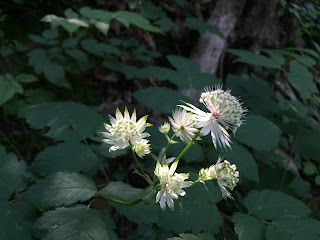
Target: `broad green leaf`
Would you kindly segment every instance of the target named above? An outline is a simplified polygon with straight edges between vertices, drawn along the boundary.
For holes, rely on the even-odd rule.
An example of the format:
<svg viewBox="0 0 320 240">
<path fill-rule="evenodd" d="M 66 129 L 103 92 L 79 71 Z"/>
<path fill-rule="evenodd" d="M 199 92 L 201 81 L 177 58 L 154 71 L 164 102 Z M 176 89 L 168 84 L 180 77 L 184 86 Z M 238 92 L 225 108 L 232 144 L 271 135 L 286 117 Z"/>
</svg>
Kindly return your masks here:
<svg viewBox="0 0 320 240">
<path fill-rule="evenodd" d="M 26 83 L 30 83 L 38 81 L 38 79 L 35 75 L 29 74 L 19 74 L 16 78 L 17 81 L 19 82 Z"/>
<path fill-rule="evenodd" d="M 64 18 L 55 16 L 57 15 L 49 14 L 42 18 L 41 21 L 50 23 L 53 28 L 60 26 L 61 26 L 71 34 L 73 33 L 81 27 L 89 27 L 89 25 L 85 22 L 77 18 L 70 18 L 68 19 Z"/>
<path fill-rule="evenodd" d="M 239 141 L 257 150 L 270 150 L 274 149 L 278 146 L 280 138 L 280 129 L 274 124 L 265 118 L 261 116 L 255 115 L 249 115 L 246 119 L 245 123 L 238 129 L 234 137 Z"/>
<path fill-rule="evenodd" d="M 314 219 L 298 218 L 280 218 L 282 219 L 277 219 L 272 222 L 268 227 L 266 233 L 267 240 L 281 239 L 282 240 L 319 240 L 320 230 L 320 222 Z"/>
<path fill-rule="evenodd" d="M 26 186 L 28 181 L 31 176 L 27 171 L 27 167 L 25 161 L 18 161 L 17 157 L 12 153 L 7 154 L 5 148 L 0 145 L 0 200 L 8 200 L 12 194 L 16 191 L 20 190 Z"/>
<path fill-rule="evenodd" d="M 289 81 L 293 86 L 300 94 L 303 99 L 305 99 L 310 98 L 312 94 L 317 93 L 318 93 L 318 90 L 316 86 L 313 81 L 313 76 L 311 72 L 309 72 L 307 68 L 303 65 L 299 63 L 295 60 L 290 61 L 290 72 L 285 73 L 287 76 Z"/>
<path fill-rule="evenodd" d="M 0 76 L 0 105 L 1 105 L 10 99 L 17 93 L 23 93 L 23 89 L 21 85 L 9 74 L 8 74 L 4 76 Z"/>
<path fill-rule="evenodd" d="M 50 127 L 50 129 L 45 135 L 49 137 L 53 138 L 57 140 L 81 140 L 92 137 L 96 134 L 97 129 L 102 125 L 103 119 L 99 113 L 95 109 L 85 105 L 79 103 L 73 102 L 47 102 L 45 103 L 31 106 L 26 109 L 26 119 L 29 124 L 32 128 L 39 129 L 46 127 Z"/>
<path fill-rule="evenodd" d="M 224 36 L 223 34 L 218 27 L 207 23 L 202 20 L 201 18 L 187 17 L 184 23 L 185 26 L 193 30 L 197 30 L 198 31 L 202 34 L 207 30 L 212 33 L 220 37 L 220 38 L 224 38 Z"/>
<path fill-rule="evenodd" d="M 49 61 L 45 50 L 41 48 L 39 49 L 35 49 L 31 51 L 28 53 L 29 61 L 29 65 L 33 66 L 34 69 L 36 74 L 40 74 L 43 72 L 44 68 L 48 61 Z"/>
<path fill-rule="evenodd" d="M 83 202 L 91 198 L 96 192 L 96 187 L 94 182 L 89 178 L 83 175 L 76 173 L 57 172 L 49 176 L 44 179 L 40 180 L 34 185 L 32 185 L 24 195 L 30 201 L 34 204 L 39 205 L 43 207 L 56 207 L 64 205 L 65 206 L 70 205 L 79 201 Z"/>
<path fill-rule="evenodd" d="M 178 237 L 174 237 L 167 239 L 170 240 L 215 240 L 215 237 L 214 239 L 213 235 L 205 233 L 194 234 L 186 233 L 182 233 L 178 235 L 180 236 Z"/>
<path fill-rule="evenodd" d="M 29 39 L 36 43 L 41 44 L 46 44 L 47 42 L 48 41 L 40 36 L 32 34 L 29 34 L 28 37 Z"/>
<path fill-rule="evenodd" d="M 173 66 L 179 71 L 184 73 L 187 75 L 192 75 L 195 73 L 200 73 L 200 66 L 197 62 L 187 58 L 182 57 L 175 55 L 168 55 L 167 58 L 171 64 Z"/>
<path fill-rule="evenodd" d="M 82 205 L 78 205 L 70 208 L 58 208 L 52 211 L 47 212 L 35 222 L 34 226 L 35 230 L 40 230 L 44 232 L 43 240 L 68 240 L 72 239 L 76 240 L 107 240 L 112 239 L 111 237 L 112 231 L 105 224 L 100 217 L 98 211 L 86 207 Z"/>
<path fill-rule="evenodd" d="M 14 204 L 7 201 L 0 201 L 0 240 L 16 240 L 20 239 L 27 240 L 33 240 L 32 235 L 32 225 L 34 221 L 35 209 L 33 209 L 31 205 L 27 203 L 23 202 L 19 202 Z"/>
<path fill-rule="evenodd" d="M 73 37 L 75 38 L 68 38 L 63 40 L 62 44 L 63 48 L 73 48 L 77 46 L 79 42 L 79 38 L 77 37 Z"/>
<path fill-rule="evenodd" d="M 65 79 L 65 72 L 64 68 L 60 65 L 56 63 L 52 62 L 48 62 L 47 61 L 46 66 L 43 67 L 43 71 L 46 78 L 52 83 L 59 86 L 69 88 L 71 87 L 69 82 Z"/>
<path fill-rule="evenodd" d="M 235 62 L 241 62 L 249 64 L 257 65 L 265 67 L 270 68 L 282 69 L 280 64 L 274 60 L 264 56 L 256 54 L 252 52 L 244 50 L 232 49 L 228 49 L 227 52 L 229 52 L 240 57 L 239 59 L 235 60 Z"/>
<path fill-rule="evenodd" d="M 74 141 L 67 141 L 69 142 L 60 143 L 56 146 L 47 147 L 46 149 L 38 154 L 32 164 L 32 168 L 42 175 L 47 175 L 56 172 L 63 171 L 88 172 L 95 171 L 99 160 L 92 150 L 86 145 L 82 143 Z"/>
<path fill-rule="evenodd" d="M 113 198 L 124 201 L 129 202 L 133 201 L 137 199 L 144 193 L 144 189 L 135 188 L 125 183 L 121 182 L 110 182 L 106 187 L 100 190 L 98 195 L 103 197 L 112 198 Z"/>
<path fill-rule="evenodd" d="M 88 7 L 83 7 L 80 9 L 80 13 L 84 16 L 90 19 L 98 19 L 104 22 L 105 23 L 109 23 L 113 17 L 113 13 L 111 12 L 106 11 L 99 9 L 92 9 Z"/>
<path fill-rule="evenodd" d="M 259 181 L 257 164 L 256 163 L 253 157 L 249 151 L 248 152 L 247 148 L 240 144 L 235 141 L 233 141 L 231 145 L 232 149 L 228 150 L 223 153 L 223 156 L 233 164 L 236 164 L 238 170 L 240 174 L 240 179 L 242 175 L 246 177 L 248 179 L 257 182 Z"/>
<path fill-rule="evenodd" d="M 251 214 L 262 219 L 272 219 L 277 218 L 283 216 L 295 216 L 304 217 L 311 213 L 310 209 L 302 202 L 290 196 L 278 191 L 268 190 L 264 190 L 260 192 L 256 191 L 250 192 L 245 199 L 245 204 Z"/>
<path fill-rule="evenodd" d="M 281 50 L 277 50 L 277 52 L 281 53 L 281 54 L 293 57 L 296 61 L 308 67 L 314 66 L 316 63 L 316 61 L 312 58 L 308 56 L 305 56 L 294 53 L 289 51 Z"/>
<path fill-rule="evenodd" d="M 247 215 L 239 212 L 235 212 L 233 216 L 233 220 L 235 223 L 234 229 L 236 233 L 238 236 L 239 240 L 263 240 L 264 238 L 265 227 L 264 223 L 260 220 L 252 216 Z"/>
<path fill-rule="evenodd" d="M 165 16 L 163 17 L 162 17 L 157 21 L 154 23 L 159 26 L 159 27 L 163 32 L 167 32 L 171 30 L 172 28 L 176 31 L 178 31 L 178 27 L 177 26 L 169 17 Z"/>
<path fill-rule="evenodd" d="M 82 40 L 81 43 L 82 48 L 91 53 L 98 56 L 102 56 L 101 57 L 105 55 L 105 53 L 112 53 L 118 55 L 122 53 L 118 50 L 118 49 L 111 45 L 104 43 L 96 41 L 98 40 L 92 39 L 84 39 L 86 40 Z"/>
<path fill-rule="evenodd" d="M 176 107 L 176 105 L 181 104 L 180 100 L 187 102 L 191 102 L 191 100 L 177 91 L 166 88 L 158 87 L 150 87 L 152 88 L 148 88 L 135 92 L 133 95 L 139 102 L 147 107 L 152 109 L 156 111 L 159 111 L 163 113 L 170 114 Z"/>
<path fill-rule="evenodd" d="M 71 49 L 66 49 L 66 53 L 74 59 L 74 60 L 79 62 L 80 63 L 84 64 L 86 67 L 88 64 L 88 59 L 86 54 L 81 50 L 74 48 L 69 48 Z"/>
<path fill-rule="evenodd" d="M 43 31 L 42 36 L 46 39 L 48 40 L 52 40 L 58 38 L 59 34 L 58 29 L 56 28 L 50 28 L 52 29 L 47 29 Z"/>
<path fill-rule="evenodd" d="M 304 157 L 320 161 L 320 151 L 319 144 L 318 144 L 320 140 L 320 132 L 311 130 L 306 128 L 303 128 L 297 140 L 295 147 L 295 152 Z"/>
<path fill-rule="evenodd" d="M 125 27 L 129 27 L 130 24 L 133 24 L 142 29 L 152 32 L 159 33 L 164 33 L 159 28 L 151 24 L 148 19 L 145 18 L 141 15 L 137 13 L 125 11 L 118 11 L 113 14 L 113 17 L 117 19 L 119 21 L 123 23 Z"/>
</svg>

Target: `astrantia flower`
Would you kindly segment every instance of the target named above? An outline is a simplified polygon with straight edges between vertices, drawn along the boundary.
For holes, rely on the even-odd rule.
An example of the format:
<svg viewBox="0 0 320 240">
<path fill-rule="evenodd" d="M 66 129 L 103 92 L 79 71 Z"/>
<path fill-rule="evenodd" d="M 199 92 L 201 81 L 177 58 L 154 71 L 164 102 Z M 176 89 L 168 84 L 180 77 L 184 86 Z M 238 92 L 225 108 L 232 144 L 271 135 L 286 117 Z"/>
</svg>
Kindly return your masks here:
<svg viewBox="0 0 320 240">
<path fill-rule="evenodd" d="M 177 136 L 185 143 L 188 144 L 193 138 L 198 130 L 195 127 L 195 122 L 192 117 L 192 113 L 188 113 L 186 110 L 179 108 L 174 111 L 172 115 L 173 118 L 169 117 L 169 120 L 172 126 L 173 132 L 177 132 Z"/>
<path fill-rule="evenodd" d="M 159 202 L 162 209 L 165 210 L 167 204 L 170 209 L 174 210 L 174 204 L 173 199 L 178 199 L 178 195 L 183 196 L 187 193 L 181 188 L 185 188 L 191 186 L 192 182 L 184 180 L 189 179 L 189 174 L 181 173 L 179 174 L 175 172 L 178 162 L 174 162 L 169 169 L 168 165 L 161 165 L 158 161 L 154 173 L 159 179 L 161 187 L 160 191 L 156 194 L 156 202 Z"/>
<path fill-rule="evenodd" d="M 146 124 L 147 116 L 142 117 L 139 121 L 136 121 L 136 111 L 134 110 L 132 114 L 131 119 L 127 108 L 125 108 L 124 117 L 117 107 L 116 114 L 116 118 L 109 116 L 111 125 L 105 124 L 104 125 L 108 132 L 102 132 L 103 136 L 107 138 L 102 141 L 114 146 L 110 147 L 109 151 L 115 151 L 119 149 L 123 149 L 129 146 L 130 141 L 134 146 L 138 144 L 142 139 L 148 137 L 149 134 L 143 132 L 147 126 L 151 126 L 151 124 L 147 123 Z"/>
<path fill-rule="evenodd" d="M 214 165 L 210 166 L 211 167 L 204 169 L 203 167 L 199 172 L 199 176 L 198 180 L 201 182 L 203 182 L 209 180 L 215 179 L 217 178 L 215 165 Z"/>
<path fill-rule="evenodd" d="M 235 164 L 231 165 L 229 161 L 225 160 L 221 163 L 222 159 L 220 157 L 219 159 L 215 166 L 216 173 L 217 179 L 218 184 L 222 193 L 222 196 L 226 201 L 227 197 L 233 199 L 230 192 L 225 188 L 227 188 L 231 190 L 232 191 L 236 185 L 239 180 L 239 173 L 236 169 L 236 165 Z"/>
<path fill-rule="evenodd" d="M 167 122 L 164 123 L 164 124 L 159 127 L 159 131 L 164 134 L 167 134 L 170 130 L 170 124 Z"/>
<path fill-rule="evenodd" d="M 184 109 L 193 113 L 192 117 L 196 122 L 196 127 L 202 128 L 200 132 L 200 135 L 204 136 L 211 132 L 211 135 L 214 146 L 217 147 L 217 144 L 224 147 L 230 147 L 230 137 L 227 131 L 229 128 L 234 133 L 236 132 L 237 128 L 241 126 L 242 122 L 241 118 L 244 116 L 247 110 L 240 101 L 240 100 L 230 94 L 230 90 L 224 91 L 218 86 L 215 90 L 208 88 L 202 93 L 199 101 L 205 105 L 209 112 L 205 112 L 186 102 L 186 106 L 179 105 Z"/>
<path fill-rule="evenodd" d="M 151 152 L 150 149 L 150 144 L 148 144 L 149 141 L 145 139 L 143 139 L 139 141 L 135 144 L 133 148 L 137 155 L 141 158 L 143 158 L 143 157 Z"/>
</svg>

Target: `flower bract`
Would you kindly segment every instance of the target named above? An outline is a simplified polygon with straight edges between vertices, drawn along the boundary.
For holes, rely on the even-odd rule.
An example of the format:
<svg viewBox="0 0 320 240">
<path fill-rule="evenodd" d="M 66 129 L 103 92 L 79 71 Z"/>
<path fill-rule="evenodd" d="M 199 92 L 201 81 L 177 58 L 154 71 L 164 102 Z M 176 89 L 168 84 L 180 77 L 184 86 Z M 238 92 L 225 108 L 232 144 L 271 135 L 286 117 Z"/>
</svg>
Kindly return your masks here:
<svg viewBox="0 0 320 240">
<path fill-rule="evenodd" d="M 239 126 L 240 127 L 243 121 L 240 119 L 246 114 L 247 110 L 240 101 L 240 100 L 230 94 L 230 90 L 224 91 L 219 86 L 215 89 L 207 88 L 201 95 L 199 101 L 205 105 L 209 112 L 206 112 L 199 109 L 191 104 L 187 103 L 185 104 L 188 106 L 178 105 L 188 111 L 193 113 L 192 117 L 196 122 L 195 126 L 201 128 L 200 135 L 204 136 L 211 133 L 212 141 L 215 147 L 218 145 L 225 148 L 230 146 L 230 137 L 227 130 L 231 129 L 234 134 Z"/>
<path fill-rule="evenodd" d="M 198 130 L 195 127 L 195 122 L 192 117 L 192 113 L 190 113 L 183 109 L 179 108 L 174 111 L 172 115 L 172 119 L 170 116 L 169 120 L 172 126 L 173 131 L 177 133 L 177 135 L 184 143 L 188 144 L 193 138 Z"/>
<path fill-rule="evenodd" d="M 177 166 L 178 162 L 174 162 L 170 167 L 164 164 L 162 166 L 158 161 L 154 173 L 159 179 L 161 187 L 160 191 L 156 194 L 156 202 L 159 202 L 162 209 L 165 210 L 167 204 L 170 209 L 174 210 L 174 199 L 178 199 L 178 196 L 185 196 L 186 192 L 181 188 L 185 188 L 191 186 L 192 182 L 184 180 L 189 179 L 189 174 L 183 173 L 175 173 Z"/>
<path fill-rule="evenodd" d="M 134 150 L 139 157 L 142 158 L 146 155 L 150 153 L 151 153 L 150 148 L 150 144 L 148 144 L 149 141 L 145 139 L 143 139 L 141 140 L 134 145 Z"/>
<path fill-rule="evenodd" d="M 131 141 L 131 145 L 135 146 L 141 142 L 141 140 L 149 136 L 149 134 L 144 132 L 145 128 L 152 124 L 146 123 L 147 116 L 142 117 L 137 121 L 136 115 L 136 111 L 134 109 L 131 118 L 126 107 L 123 115 L 117 107 L 116 114 L 116 118 L 110 116 L 110 124 L 104 124 L 105 128 L 106 128 L 107 132 L 102 132 L 103 137 L 107 137 L 102 140 L 108 144 L 112 145 L 108 151 L 115 151 L 119 149 L 123 149 L 129 146 Z"/>
</svg>

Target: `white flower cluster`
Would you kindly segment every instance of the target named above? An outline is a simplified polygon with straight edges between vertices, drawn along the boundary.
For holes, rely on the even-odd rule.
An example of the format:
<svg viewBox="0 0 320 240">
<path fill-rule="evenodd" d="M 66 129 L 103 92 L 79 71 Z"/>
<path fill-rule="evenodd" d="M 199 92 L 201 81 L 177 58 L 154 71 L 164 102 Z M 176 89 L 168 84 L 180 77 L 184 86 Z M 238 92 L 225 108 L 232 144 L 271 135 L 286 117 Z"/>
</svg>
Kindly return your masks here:
<svg viewBox="0 0 320 240">
<path fill-rule="evenodd" d="M 107 137 L 103 141 L 113 146 L 110 147 L 109 151 L 115 151 L 119 149 L 123 149 L 129 146 L 130 142 L 134 147 L 134 149 L 139 156 L 141 157 L 149 153 L 150 153 L 150 144 L 148 144 L 148 140 L 143 139 L 151 135 L 148 133 L 144 133 L 145 128 L 152 125 L 146 122 L 147 116 L 143 117 L 137 121 L 136 115 L 136 111 L 134 110 L 131 117 L 130 116 L 127 108 L 125 108 L 124 117 L 117 107 L 116 114 L 116 118 L 109 116 L 111 125 L 107 124 L 103 124 L 108 132 L 102 132 L 103 137 Z"/>
<path fill-rule="evenodd" d="M 231 165 L 229 161 L 225 160 L 221 163 L 222 159 L 220 158 L 219 158 L 216 164 L 213 165 L 208 168 L 204 169 L 204 168 L 199 171 L 199 176 L 198 181 L 202 182 L 214 179 L 217 179 L 218 184 L 222 193 L 222 196 L 226 201 L 227 197 L 234 199 L 226 188 L 230 189 L 232 191 L 238 182 L 239 180 L 239 173 L 236 169 L 236 165 L 235 164 Z"/>
<path fill-rule="evenodd" d="M 227 147 L 231 148 L 230 143 L 231 142 L 230 137 L 227 131 L 230 128 L 234 134 L 236 132 L 237 128 L 241 126 L 242 122 L 241 118 L 244 116 L 247 110 L 239 100 L 230 94 L 230 90 L 224 91 L 218 86 L 214 89 L 208 88 L 202 93 L 199 101 L 205 105 L 209 112 L 205 112 L 192 105 L 193 104 L 186 103 L 187 106 L 182 105 L 178 105 L 188 111 L 193 113 L 192 118 L 195 122 L 195 127 L 201 128 L 200 135 L 204 136 L 211 133 L 212 141 L 215 147 L 218 145 L 225 148 Z"/>
<path fill-rule="evenodd" d="M 181 188 L 185 188 L 191 186 L 192 182 L 184 180 L 189 179 L 189 174 L 181 173 L 175 173 L 178 163 L 176 160 L 169 168 L 166 164 L 161 165 L 158 161 L 154 173 L 159 179 L 161 187 L 161 190 L 157 193 L 156 198 L 156 202 L 159 202 L 162 209 L 165 210 L 167 204 L 170 209 L 174 210 L 174 203 L 173 199 L 178 199 L 178 196 L 185 196 L 186 192 Z"/>
</svg>

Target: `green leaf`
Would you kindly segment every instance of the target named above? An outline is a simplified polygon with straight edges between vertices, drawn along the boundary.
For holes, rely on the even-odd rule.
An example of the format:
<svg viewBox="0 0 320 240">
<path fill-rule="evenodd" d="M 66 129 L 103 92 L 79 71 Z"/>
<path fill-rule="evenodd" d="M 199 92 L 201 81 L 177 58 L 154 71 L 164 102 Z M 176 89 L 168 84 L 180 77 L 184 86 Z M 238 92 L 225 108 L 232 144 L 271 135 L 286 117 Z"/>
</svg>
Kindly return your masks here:
<svg viewBox="0 0 320 240">
<path fill-rule="evenodd" d="M 26 83 L 30 83 L 38 81 L 38 79 L 35 75 L 29 74 L 19 74 L 16 78 L 17 81 L 19 82 Z"/>
<path fill-rule="evenodd" d="M 152 109 L 156 111 L 159 111 L 163 113 L 170 114 L 176 107 L 176 105 L 181 104 L 180 100 L 187 102 L 191 102 L 191 100 L 177 91 L 166 88 L 158 87 L 150 87 L 152 88 L 148 88 L 135 92 L 133 95 L 139 102 L 147 107 Z"/>
<path fill-rule="evenodd" d="M 64 240 L 74 239 L 81 240 L 87 240 L 91 239 L 98 240 L 107 240 L 111 239 L 112 230 L 108 229 L 108 228 L 99 216 L 99 212 L 82 205 L 78 205 L 70 208 L 58 208 L 52 211 L 47 212 L 41 217 L 36 221 L 33 227 L 37 230 L 46 231 L 46 233 L 42 239 L 45 240 L 57 240 L 55 239 Z"/>
<path fill-rule="evenodd" d="M 17 93 L 23 93 L 23 89 L 21 85 L 9 74 L 8 73 L 5 77 L 1 76 L 0 77 L 0 105 L 1 105 L 10 99 Z"/>
<path fill-rule="evenodd" d="M 52 40 L 58 38 L 59 34 L 58 29 L 56 28 L 50 28 L 52 29 L 47 29 L 43 31 L 42 36 L 46 39 L 48 40 Z"/>
<path fill-rule="evenodd" d="M 79 42 L 79 38 L 77 37 L 73 37 L 75 38 L 68 38 L 63 40 L 62 44 L 63 48 L 73 48 L 77 46 Z"/>
<path fill-rule="evenodd" d="M 316 175 L 318 176 L 315 176 L 315 183 L 318 187 L 320 184 L 320 175 Z"/>
<path fill-rule="evenodd" d="M 297 140 L 295 148 L 295 152 L 302 156 L 319 161 L 320 161 L 320 149 L 317 143 L 320 141 L 320 132 L 311 130 L 306 128 L 303 128 L 300 135 Z"/>
<path fill-rule="evenodd" d="M 26 186 L 28 181 L 31 176 L 27 171 L 27 167 L 25 161 L 18 161 L 17 157 L 14 154 L 10 153 L 7 154 L 5 148 L 0 145 L 0 200 L 8 200 L 12 194 L 16 191 L 20 190 Z"/>
<path fill-rule="evenodd" d="M 35 49 L 31 51 L 28 53 L 29 61 L 29 65 L 33 66 L 34 69 L 36 74 L 40 74 L 43 72 L 44 68 L 48 61 L 49 61 L 45 50 L 40 48 L 41 49 Z"/>
<path fill-rule="evenodd" d="M 81 140 L 92 137 L 96 134 L 97 129 L 102 126 L 103 120 L 102 116 L 93 108 L 79 103 L 73 102 L 47 102 L 45 103 L 31 106 L 26 109 L 26 119 L 29 124 L 31 128 L 40 129 L 46 127 L 50 127 L 50 129 L 45 135 L 49 137 L 53 138 L 57 140 Z"/>
<path fill-rule="evenodd" d="M 133 201 L 137 199 L 145 192 L 143 189 L 135 188 L 125 183 L 121 182 L 110 182 L 106 187 L 100 190 L 98 195 L 103 197 L 112 198 L 113 198 L 124 201 L 129 202 Z"/>
<path fill-rule="evenodd" d="M 71 173 L 59 172 L 53 174 L 49 176 L 44 179 L 37 181 L 37 183 L 29 188 L 24 197 L 27 197 L 28 200 L 37 205 L 44 207 L 56 207 L 64 205 L 65 206 L 70 205 L 79 201 L 83 202 L 91 198 L 96 192 L 96 187 L 94 182 L 89 178 L 83 175 L 76 173 Z"/>
<path fill-rule="evenodd" d="M 192 234 L 188 233 L 182 233 L 178 235 L 180 236 L 178 237 L 167 238 L 169 239 L 167 240 L 215 240 L 215 237 L 214 239 L 213 235 L 205 233 Z"/>
<path fill-rule="evenodd" d="M 69 48 L 71 49 L 66 49 L 66 53 L 70 56 L 75 60 L 85 65 L 86 67 L 88 64 L 88 59 L 86 54 L 81 50 L 73 48 Z"/>
<path fill-rule="evenodd" d="M 157 27 L 153 25 L 145 18 L 141 15 L 137 13 L 125 11 L 117 11 L 119 12 L 115 12 L 113 16 L 115 18 L 119 21 L 123 23 L 125 27 L 129 27 L 130 24 L 133 24 L 137 26 L 142 29 L 152 32 L 159 33 L 163 33 L 160 28 Z"/>
<path fill-rule="evenodd" d="M 32 225 L 34 221 L 35 209 L 34 210 L 30 204 L 24 202 L 20 202 L 13 204 L 7 201 L 0 201 L 0 240 L 14 240 L 18 239 L 29 240 L 33 240 L 32 235 Z"/>
<path fill-rule="evenodd" d="M 256 54 L 252 52 L 244 50 L 232 49 L 228 49 L 227 52 L 229 52 L 240 57 L 239 59 L 235 60 L 235 62 L 241 62 L 249 64 L 257 65 L 265 67 L 270 68 L 282 69 L 280 64 L 274 60 L 264 56 Z"/>
<path fill-rule="evenodd" d="M 77 18 L 73 18 L 67 19 L 60 17 L 55 16 L 57 15 L 49 14 L 42 18 L 41 21 L 50 23 L 53 28 L 58 27 L 56 26 L 61 26 L 71 34 L 73 33 L 81 27 L 89 27 L 89 25 L 85 22 Z"/>
<path fill-rule="evenodd" d="M 47 175 L 51 173 L 62 171 L 88 172 L 97 170 L 97 165 L 99 160 L 92 150 L 86 145 L 82 143 L 78 142 L 68 141 L 69 142 L 60 143 L 56 146 L 47 147 L 46 149 L 38 154 L 32 164 L 32 168 L 42 175 Z"/>
<path fill-rule="evenodd" d="M 274 124 L 265 118 L 257 115 L 249 115 L 246 119 L 245 124 L 240 127 L 235 134 L 235 138 L 239 141 L 255 149 L 260 151 L 265 150 L 270 150 L 274 149 L 278 146 L 280 138 L 280 129 Z"/>
<path fill-rule="evenodd" d="M 318 172 L 317 168 L 312 162 L 308 161 L 309 162 L 304 163 L 303 173 L 307 175 L 313 175 L 317 173 Z"/>
<path fill-rule="evenodd" d="M 278 191 L 268 190 L 264 190 L 260 192 L 256 191 L 250 192 L 245 199 L 245 204 L 251 214 L 262 219 L 272 219 L 277 218 L 283 216 L 290 216 L 288 215 L 303 217 L 307 216 L 311 213 L 310 209 L 302 202 L 290 196 Z"/>
<path fill-rule="evenodd" d="M 196 30 L 200 32 L 201 34 L 208 30 L 210 32 L 220 37 L 220 38 L 224 38 L 224 36 L 223 34 L 218 27 L 207 23 L 202 20 L 201 18 L 187 17 L 184 23 L 185 26 L 193 30 Z"/>
<path fill-rule="evenodd" d="M 64 68 L 60 65 L 56 63 L 52 62 L 47 62 L 45 67 L 43 69 L 45 77 L 52 83 L 59 86 L 69 88 L 71 87 L 69 82 L 65 79 L 65 72 Z"/>
<path fill-rule="evenodd" d="M 231 162 L 231 163 L 236 164 L 237 168 L 240 173 L 240 178 L 243 174 L 247 179 L 257 182 L 259 181 L 258 170 L 257 165 L 253 157 L 250 153 L 245 147 L 238 143 L 234 141 L 231 145 L 232 149 L 224 152 L 224 157 Z"/>
<path fill-rule="evenodd" d="M 264 223 L 260 220 L 252 216 L 247 215 L 239 212 L 235 212 L 233 216 L 233 221 L 234 219 L 235 224 L 234 228 L 236 233 L 238 236 L 239 240 L 263 240 L 264 238 L 265 227 Z"/>
<path fill-rule="evenodd" d="M 98 9 L 92 9 L 88 7 L 83 7 L 80 9 L 80 13 L 84 16 L 90 19 L 98 19 L 104 22 L 105 23 L 109 23 L 113 17 L 113 13 L 111 12 L 106 11 Z"/>
<path fill-rule="evenodd" d="M 313 93 L 318 93 L 318 90 L 316 86 L 313 81 L 313 76 L 311 72 L 309 72 L 307 68 L 293 59 L 290 63 L 290 72 L 285 73 L 287 76 L 289 81 L 293 86 L 300 94 L 303 99 L 305 99 L 310 98 Z"/>
<path fill-rule="evenodd" d="M 282 219 L 277 219 L 272 222 L 268 227 L 266 233 L 267 240 L 281 239 L 282 240 L 318 240 L 320 232 L 320 222 L 314 219 L 294 218 L 280 218 Z"/>
<path fill-rule="evenodd" d="M 86 40 L 82 40 L 81 43 L 82 48 L 91 53 L 97 56 L 103 56 L 107 53 L 111 53 L 113 54 L 120 55 L 121 53 L 117 48 L 111 45 L 109 45 L 105 43 L 97 42 L 97 40 L 93 39 L 84 39 Z"/>
</svg>

